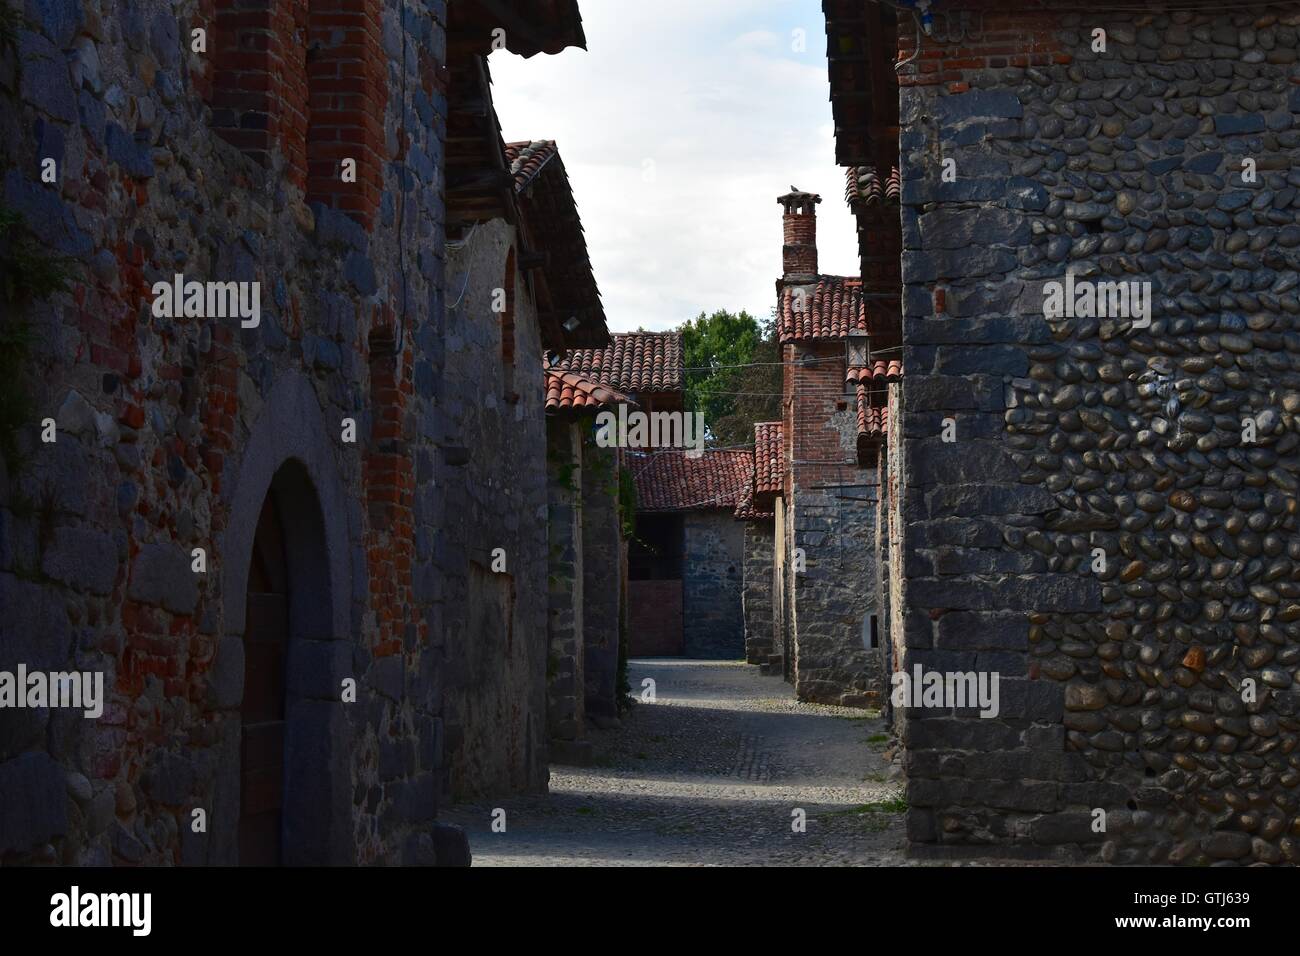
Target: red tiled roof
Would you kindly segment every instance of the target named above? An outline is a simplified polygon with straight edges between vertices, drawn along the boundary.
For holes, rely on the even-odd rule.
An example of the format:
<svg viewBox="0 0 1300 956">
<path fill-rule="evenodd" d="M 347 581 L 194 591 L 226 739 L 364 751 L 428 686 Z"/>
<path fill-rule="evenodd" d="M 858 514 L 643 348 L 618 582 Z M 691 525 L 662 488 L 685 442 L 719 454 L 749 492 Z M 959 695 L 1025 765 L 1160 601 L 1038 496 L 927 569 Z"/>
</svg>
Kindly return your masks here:
<svg viewBox="0 0 1300 956">
<path fill-rule="evenodd" d="M 537 236 L 541 236 L 547 254 L 545 292 L 541 299 L 543 344 L 558 351 L 566 346 L 603 347 L 609 340 L 606 318 L 601 302 L 572 188 L 555 141 L 523 141 L 504 145 L 504 160 L 513 181 L 513 198 L 523 219 Z"/>
<path fill-rule="evenodd" d="M 547 412 L 587 409 L 597 409 L 620 403 L 634 404 L 628 396 L 574 372 L 547 368 L 544 372 L 546 390 L 545 407 Z"/>
<path fill-rule="evenodd" d="M 863 334 L 869 332 L 860 279 L 823 275 L 818 277 L 816 283 L 805 286 L 789 285 L 783 288 L 779 295 L 779 332 L 781 342 L 804 339 L 825 338 L 843 338 L 852 332 Z"/>
<path fill-rule="evenodd" d="M 848 166 L 846 170 L 846 201 L 852 208 L 856 203 L 868 207 L 884 204 L 889 205 L 899 205 L 901 190 L 901 179 L 899 169 L 895 166 L 883 178 L 874 166 Z"/>
<path fill-rule="evenodd" d="M 514 178 L 514 188 L 517 193 L 521 193 L 547 162 L 557 155 L 556 142 L 543 140 L 508 143 L 505 147 L 506 161 Z"/>
<path fill-rule="evenodd" d="M 902 361 L 897 359 L 875 359 L 868 365 L 850 367 L 846 373 L 847 384 L 855 384 L 859 445 L 884 441 L 888 421 L 886 397 L 883 393 L 889 383 L 900 381 L 902 374 Z"/>
<path fill-rule="evenodd" d="M 895 359 L 890 360 L 880 359 L 875 359 L 867 366 L 852 366 L 847 369 L 846 378 L 848 382 L 865 384 L 870 387 L 878 387 L 883 388 L 886 383 L 899 381 L 902 374 L 902 365 L 901 360 Z"/>
<path fill-rule="evenodd" d="M 886 404 L 872 406 L 871 397 L 867 384 L 860 383 L 856 386 L 858 434 L 859 441 L 866 439 L 873 441 L 883 441 L 888 427 L 888 408 Z"/>
<path fill-rule="evenodd" d="M 628 466 L 632 473 L 637 495 L 638 511 L 664 512 L 736 508 L 746 488 L 752 485 L 753 458 L 750 450 L 707 450 L 699 457 L 692 459 L 681 448 L 629 454 Z"/>
<path fill-rule="evenodd" d="M 755 492 L 753 477 L 755 468 L 755 459 L 751 456 L 747 468 L 748 478 L 740 493 L 735 511 L 735 518 L 743 520 L 756 520 L 771 519 L 775 517 L 774 511 L 759 510 L 754 506 Z"/>
<path fill-rule="evenodd" d="M 630 392 L 679 392 L 683 390 L 683 365 L 681 336 L 678 332 L 655 333 L 614 333 L 611 337 L 611 345 L 602 349 L 584 349 L 571 351 L 560 363 L 560 367 L 578 372 L 608 387 Z"/>
<path fill-rule="evenodd" d="M 783 458 L 783 427 L 780 421 L 755 423 L 755 445 L 754 454 L 756 471 L 754 485 L 755 492 L 759 494 L 780 494 L 783 490 L 784 463 Z"/>
</svg>

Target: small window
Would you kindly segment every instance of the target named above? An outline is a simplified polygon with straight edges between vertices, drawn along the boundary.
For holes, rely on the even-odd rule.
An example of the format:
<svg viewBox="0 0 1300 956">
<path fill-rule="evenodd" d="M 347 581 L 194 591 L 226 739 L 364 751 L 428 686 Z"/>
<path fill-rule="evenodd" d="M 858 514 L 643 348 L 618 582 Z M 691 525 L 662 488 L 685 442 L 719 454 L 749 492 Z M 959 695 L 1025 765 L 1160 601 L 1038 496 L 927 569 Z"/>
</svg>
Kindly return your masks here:
<svg viewBox="0 0 1300 956">
<path fill-rule="evenodd" d="M 861 636 L 865 648 L 870 649 L 874 649 L 879 647 L 879 639 L 877 615 L 873 613 L 868 613 L 862 620 L 862 632 Z"/>
</svg>

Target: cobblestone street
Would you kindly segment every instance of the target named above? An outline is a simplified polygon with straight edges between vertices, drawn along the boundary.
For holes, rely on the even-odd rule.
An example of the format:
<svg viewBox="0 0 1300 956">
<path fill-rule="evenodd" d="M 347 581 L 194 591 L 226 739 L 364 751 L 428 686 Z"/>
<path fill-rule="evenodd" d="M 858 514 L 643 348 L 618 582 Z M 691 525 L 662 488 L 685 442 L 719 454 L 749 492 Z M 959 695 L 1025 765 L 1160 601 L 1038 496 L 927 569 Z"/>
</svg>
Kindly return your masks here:
<svg viewBox="0 0 1300 956">
<path fill-rule="evenodd" d="M 468 830 L 475 865 L 898 865 L 902 861 L 903 821 L 898 786 L 881 754 L 885 744 L 883 723 L 859 710 L 798 703 L 788 684 L 742 663 L 684 660 L 634 660 L 630 666 L 630 684 L 639 696 L 645 677 L 655 680 L 655 702 L 639 702 L 620 728 L 587 730 L 594 751 L 590 767 L 551 765 L 550 794 L 449 807 L 440 817 Z M 492 810 L 498 806 L 506 811 L 506 832 L 492 833 Z M 806 811 L 806 833 L 792 832 L 795 808 Z"/>
</svg>

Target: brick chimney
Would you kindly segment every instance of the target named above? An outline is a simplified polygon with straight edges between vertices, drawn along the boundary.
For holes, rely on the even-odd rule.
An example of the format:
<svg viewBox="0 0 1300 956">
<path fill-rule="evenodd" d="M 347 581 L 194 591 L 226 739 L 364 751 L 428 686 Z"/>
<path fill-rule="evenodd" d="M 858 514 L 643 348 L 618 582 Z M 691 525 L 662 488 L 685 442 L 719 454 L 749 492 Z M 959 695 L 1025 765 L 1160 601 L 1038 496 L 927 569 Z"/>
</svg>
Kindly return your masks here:
<svg viewBox="0 0 1300 956">
<path fill-rule="evenodd" d="M 818 262 L 816 239 L 816 217 L 815 206 L 822 201 L 820 195 L 795 190 L 777 199 L 784 209 L 783 222 L 784 243 L 783 248 L 783 274 L 786 281 L 812 281 L 817 274 Z"/>
</svg>

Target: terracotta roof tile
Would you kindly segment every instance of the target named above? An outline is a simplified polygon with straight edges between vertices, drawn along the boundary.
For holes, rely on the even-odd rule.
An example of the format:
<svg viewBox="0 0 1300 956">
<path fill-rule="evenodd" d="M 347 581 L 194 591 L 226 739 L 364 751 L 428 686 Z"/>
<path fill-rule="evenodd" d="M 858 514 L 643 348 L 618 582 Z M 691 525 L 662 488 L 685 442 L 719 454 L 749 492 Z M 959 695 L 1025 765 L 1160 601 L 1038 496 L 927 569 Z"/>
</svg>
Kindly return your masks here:
<svg viewBox="0 0 1300 956">
<path fill-rule="evenodd" d="M 536 235 L 545 237 L 540 247 L 548 253 L 545 272 L 554 322 L 543 322 L 543 342 L 549 348 L 561 349 L 567 346 L 600 347 L 609 341 L 606 318 L 601 302 L 571 184 L 555 141 L 512 142 L 504 147 L 505 162 L 513 178 L 515 198 L 519 213 Z M 577 325 L 564 325 L 569 319 L 577 320 Z"/>
<path fill-rule="evenodd" d="M 784 467 L 783 452 L 783 426 L 780 421 L 755 423 L 755 446 L 754 453 L 756 470 L 754 486 L 756 494 L 781 494 L 783 490 Z"/>
<path fill-rule="evenodd" d="M 574 372 L 547 368 L 544 372 L 546 390 L 545 407 L 547 412 L 602 408 L 622 403 L 635 404 L 628 396 Z"/>
<path fill-rule="evenodd" d="M 628 463 L 635 485 L 639 511 L 664 512 L 717 509 L 736 509 L 745 490 L 752 485 L 753 456 L 750 450 L 708 450 L 695 459 L 689 458 L 684 450 L 668 449 L 645 453 L 630 453 Z"/>
<path fill-rule="evenodd" d="M 882 177 L 874 166 L 851 166 L 846 168 L 846 202 L 852 207 L 859 204 L 868 207 L 880 205 L 898 205 L 900 200 L 901 180 L 899 170 L 896 166 Z"/>
<path fill-rule="evenodd" d="M 871 404 L 872 397 L 866 384 L 859 383 L 856 388 L 858 435 L 859 443 L 865 439 L 874 442 L 883 441 L 888 428 L 888 408 L 886 404 L 876 405 Z"/>
<path fill-rule="evenodd" d="M 610 346 L 602 349 L 573 350 L 560 362 L 560 367 L 578 372 L 609 387 L 629 392 L 679 392 L 683 390 L 683 365 L 681 336 L 678 332 L 656 333 L 613 333 Z"/>
<path fill-rule="evenodd" d="M 514 178 L 514 188 L 517 193 L 522 193 L 527 186 L 547 162 L 557 155 L 557 149 L 555 141 L 508 142 L 505 146 L 506 161 Z"/>
<path fill-rule="evenodd" d="M 888 418 L 886 397 L 883 393 L 889 383 L 900 381 L 902 376 L 902 362 L 898 359 L 875 359 L 869 365 L 849 367 L 846 373 L 847 384 L 855 384 L 859 446 L 881 442 L 885 437 Z"/>
<path fill-rule="evenodd" d="M 748 478 L 740 493 L 735 511 L 735 518 L 743 520 L 758 520 L 771 519 L 775 517 L 774 511 L 761 510 L 755 507 L 755 494 L 753 477 L 755 468 L 755 459 L 751 455 L 747 468 Z"/>
<path fill-rule="evenodd" d="M 782 342 L 804 339 L 825 338 L 843 338 L 852 332 L 866 334 L 869 330 L 860 279 L 823 275 L 817 277 L 816 283 L 804 286 L 786 285 L 779 294 L 780 317 L 779 322 L 780 338 Z"/>
<path fill-rule="evenodd" d="M 846 373 L 846 381 L 853 383 L 862 383 L 874 388 L 881 388 L 887 383 L 900 381 L 902 374 L 902 364 L 900 359 L 875 359 L 869 365 L 861 366 L 850 366 Z"/>
</svg>

